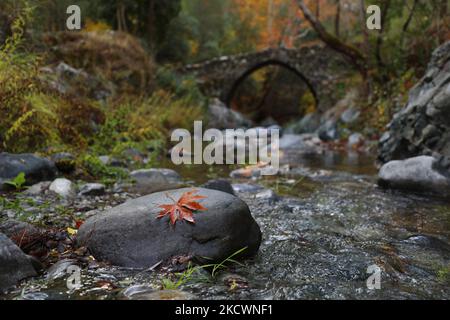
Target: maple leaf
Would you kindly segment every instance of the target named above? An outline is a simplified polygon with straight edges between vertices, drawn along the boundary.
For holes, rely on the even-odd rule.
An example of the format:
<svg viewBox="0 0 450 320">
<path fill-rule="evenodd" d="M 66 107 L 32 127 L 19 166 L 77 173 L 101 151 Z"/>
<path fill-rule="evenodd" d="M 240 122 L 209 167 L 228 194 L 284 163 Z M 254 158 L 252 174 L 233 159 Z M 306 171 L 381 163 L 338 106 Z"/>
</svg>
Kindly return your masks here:
<svg viewBox="0 0 450 320">
<path fill-rule="evenodd" d="M 160 205 L 159 208 L 164 209 L 158 213 L 157 219 L 160 219 L 168 215 L 172 224 L 175 225 L 177 220 L 185 220 L 189 222 L 194 224 L 195 222 L 193 215 L 193 211 L 201 211 L 208 210 L 195 200 L 205 199 L 205 196 L 195 195 L 199 190 L 191 190 L 193 191 L 186 192 L 176 201 L 168 195 L 166 195 L 174 201 L 174 204 Z"/>
</svg>

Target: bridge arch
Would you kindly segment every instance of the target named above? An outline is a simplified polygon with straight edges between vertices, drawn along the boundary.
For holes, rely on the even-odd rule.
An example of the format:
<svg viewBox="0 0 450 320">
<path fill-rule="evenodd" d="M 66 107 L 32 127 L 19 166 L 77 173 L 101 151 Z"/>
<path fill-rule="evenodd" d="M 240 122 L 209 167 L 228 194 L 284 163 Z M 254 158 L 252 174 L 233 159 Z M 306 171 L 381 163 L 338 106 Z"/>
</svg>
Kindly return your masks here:
<svg viewBox="0 0 450 320">
<path fill-rule="evenodd" d="M 250 66 L 240 74 L 236 76 L 234 81 L 226 88 L 224 90 L 222 98 L 222 102 L 223 100 L 227 106 L 231 106 L 232 99 L 235 95 L 237 90 L 242 83 L 250 76 L 255 72 L 268 66 L 279 66 L 284 68 L 292 72 L 296 75 L 305 83 L 312 94 L 315 102 L 315 106 L 318 107 L 319 103 L 318 96 L 316 91 L 313 85 L 301 71 L 287 63 L 283 61 L 275 59 L 270 59 L 265 61 L 259 62 L 257 64 Z"/>
</svg>

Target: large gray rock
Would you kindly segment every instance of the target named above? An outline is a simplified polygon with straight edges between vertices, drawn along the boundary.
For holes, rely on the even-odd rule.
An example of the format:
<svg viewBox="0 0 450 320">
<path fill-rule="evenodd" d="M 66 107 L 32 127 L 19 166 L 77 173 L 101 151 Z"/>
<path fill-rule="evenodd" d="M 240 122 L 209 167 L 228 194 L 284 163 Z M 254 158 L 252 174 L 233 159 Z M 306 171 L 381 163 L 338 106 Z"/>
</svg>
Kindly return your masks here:
<svg viewBox="0 0 450 320">
<path fill-rule="evenodd" d="M 155 192 L 168 190 L 180 187 L 183 182 L 180 175 L 176 171 L 169 169 L 162 169 L 158 168 L 156 169 L 143 169 L 134 171 L 130 173 L 130 176 L 134 181 L 133 185 L 128 188 L 127 187 L 128 191 L 135 192 L 143 194 L 149 194 Z"/>
<path fill-rule="evenodd" d="M 385 163 L 392 160 L 400 160 L 421 155 L 438 155 L 450 157 L 450 41 L 440 47 L 434 52 L 426 74 L 410 92 L 407 105 L 398 113 L 394 117 L 392 121 L 388 126 L 388 130 L 382 137 L 380 141 L 380 147 L 379 158 L 380 162 Z"/>
<path fill-rule="evenodd" d="M 26 180 L 26 184 L 29 185 L 42 181 L 51 180 L 56 176 L 57 169 L 53 162 L 47 159 L 36 156 L 32 154 L 20 154 L 0 153 L 0 191 L 5 182 L 13 179 L 22 172 L 25 173 Z"/>
<path fill-rule="evenodd" d="M 379 176 L 379 185 L 383 187 L 407 190 L 412 191 L 437 193 L 442 195 L 446 195 L 450 194 L 450 172 L 443 169 L 439 166 L 439 162 L 435 158 L 427 156 L 421 156 L 401 161 L 392 161 L 387 163 L 380 169 Z"/>
<path fill-rule="evenodd" d="M 157 216 L 161 209 L 157 206 L 174 203 L 172 199 L 178 200 L 184 192 L 194 190 L 187 188 L 157 193 L 129 201 L 102 214 L 97 215 L 89 219 L 83 224 L 78 233 L 78 241 L 80 245 L 86 245 L 97 259 L 110 262 L 115 265 L 130 267 L 149 267 L 162 260 L 168 259 L 174 256 L 185 255 L 192 256 L 204 263 L 219 262 L 244 247 L 249 247 L 244 252 L 246 256 L 254 255 L 258 250 L 261 240 L 261 233 L 258 225 L 253 218 L 247 205 L 237 197 L 220 191 L 198 188 L 198 194 L 207 197 L 199 202 L 208 210 L 194 213 L 196 223 L 192 224 L 185 221 L 178 221 L 174 227 L 169 222 L 168 216 L 158 220 Z"/>
<path fill-rule="evenodd" d="M 243 115 L 229 108 L 218 99 L 214 99 L 212 103 L 208 106 L 208 128 L 213 128 L 221 130 L 225 129 L 248 128 L 252 126 L 252 122 Z"/>
<path fill-rule="evenodd" d="M 23 253 L 17 245 L 16 245 L 8 238 L 4 234 L 0 233 L 0 291 L 4 291 L 15 285 L 22 280 L 29 277 L 36 276 L 37 274 L 33 266 L 31 258 Z"/>
</svg>

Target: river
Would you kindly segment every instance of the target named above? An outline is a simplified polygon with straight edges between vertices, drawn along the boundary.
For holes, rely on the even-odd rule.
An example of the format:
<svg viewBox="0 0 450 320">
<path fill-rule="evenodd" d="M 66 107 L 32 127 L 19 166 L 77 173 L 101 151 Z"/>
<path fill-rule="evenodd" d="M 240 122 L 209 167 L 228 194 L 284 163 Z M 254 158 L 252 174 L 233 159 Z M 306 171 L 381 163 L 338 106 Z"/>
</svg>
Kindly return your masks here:
<svg viewBox="0 0 450 320">
<path fill-rule="evenodd" d="M 244 180 L 232 180 L 236 187 L 253 190 L 238 193 L 248 204 L 263 233 L 263 239 L 258 256 L 241 264 L 232 263 L 212 277 L 210 270 L 198 269 L 193 271 L 176 291 L 159 291 L 164 280 L 169 276 L 163 272 L 146 270 L 132 270 L 106 266 L 82 270 L 83 288 L 73 292 L 68 290 L 64 279 L 48 281 L 45 276 L 25 282 L 21 288 L 4 298 L 27 299 L 124 299 L 130 297 L 142 299 L 166 298 L 235 299 L 450 299 L 449 277 L 450 267 L 450 204 L 448 200 L 381 189 L 376 185 L 376 170 L 373 157 L 356 153 L 344 153 L 326 152 L 320 155 L 300 157 L 287 174 L 276 177 L 269 177 L 254 181 Z M 193 166 L 189 167 L 172 167 L 195 186 L 211 178 L 228 177 L 231 168 Z M 379 271 L 379 289 L 370 289 L 366 281 L 373 273 L 372 267 Z M 271 189 L 277 194 L 278 198 L 259 196 L 264 189 Z M 172 275 L 173 280 L 180 278 Z"/>
</svg>

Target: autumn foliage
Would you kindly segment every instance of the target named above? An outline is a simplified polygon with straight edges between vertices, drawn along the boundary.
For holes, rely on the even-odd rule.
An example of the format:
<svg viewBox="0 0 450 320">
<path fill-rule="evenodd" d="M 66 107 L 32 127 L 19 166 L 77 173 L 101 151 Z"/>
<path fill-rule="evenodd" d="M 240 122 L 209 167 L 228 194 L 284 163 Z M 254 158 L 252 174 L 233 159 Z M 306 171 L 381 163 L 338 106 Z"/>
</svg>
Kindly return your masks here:
<svg viewBox="0 0 450 320">
<path fill-rule="evenodd" d="M 166 195 L 172 199 L 174 203 L 172 204 L 162 205 L 158 206 L 163 209 L 156 218 L 160 219 L 166 216 L 169 216 L 171 224 L 174 225 L 176 224 L 177 220 L 185 220 L 189 222 L 194 224 L 195 222 L 193 215 L 193 211 L 201 211 L 206 210 L 197 200 L 205 199 L 205 196 L 195 195 L 199 190 L 191 190 L 193 191 L 186 192 L 180 197 L 178 201 L 173 200 L 169 195 Z"/>
<path fill-rule="evenodd" d="M 269 0 L 265 1 L 257 0 L 233 0 L 234 4 L 232 8 L 237 11 L 238 16 L 243 20 L 249 21 L 250 26 L 259 30 L 259 38 L 255 39 L 257 42 L 257 48 L 261 49 L 269 47 L 277 47 L 281 45 L 285 47 L 291 48 L 295 47 L 296 42 L 310 27 L 295 1 L 277 0 Z M 321 0 L 306 1 L 310 8 L 323 19 L 329 19 L 334 16 L 336 8 L 336 4 Z"/>
</svg>

